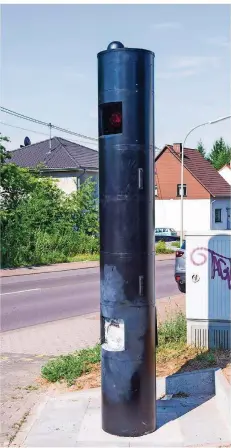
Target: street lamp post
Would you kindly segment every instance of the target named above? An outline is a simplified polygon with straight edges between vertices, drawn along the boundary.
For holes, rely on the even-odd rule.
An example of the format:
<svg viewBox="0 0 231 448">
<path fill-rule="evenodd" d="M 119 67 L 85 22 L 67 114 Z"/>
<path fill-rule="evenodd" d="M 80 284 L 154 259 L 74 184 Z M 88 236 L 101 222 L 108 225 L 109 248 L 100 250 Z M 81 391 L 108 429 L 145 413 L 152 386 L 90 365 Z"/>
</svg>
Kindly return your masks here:
<svg viewBox="0 0 231 448">
<path fill-rule="evenodd" d="M 196 129 L 203 126 L 208 125 L 214 124 L 227 119 L 231 118 L 231 115 L 227 115 L 229 116 L 222 117 L 215 120 L 206 122 L 198 125 L 192 128 L 187 134 L 184 140 L 182 145 L 181 162 L 181 210 L 181 222 L 180 241 L 180 245 L 182 245 L 183 241 L 183 234 L 184 232 L 183 228 L 184 224 L 183 213 L 183 198 L 184 194 L 183 189 L 184 176 L 183 178 L 184 172 L 184 150 L 186 142 L 187 139 L 190 134 Z"/>
</svg>

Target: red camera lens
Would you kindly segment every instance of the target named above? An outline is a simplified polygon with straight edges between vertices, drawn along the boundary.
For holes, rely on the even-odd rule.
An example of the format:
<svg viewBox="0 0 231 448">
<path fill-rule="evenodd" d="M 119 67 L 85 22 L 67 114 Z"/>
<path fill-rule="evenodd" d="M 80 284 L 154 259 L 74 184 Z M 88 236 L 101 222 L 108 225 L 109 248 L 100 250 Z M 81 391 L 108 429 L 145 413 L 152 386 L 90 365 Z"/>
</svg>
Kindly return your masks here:
<svg viewBox="0 0 231 448">
<path fill-rule="evenodd" d="M 113 113 L 111 116 L 110 121 L 113 126 L 117 127 L 117 126 L 119 127 L 120 126 L 122 121 L 122 117 L 120 113 Z"/>
<path fill-rule="evenodd" d="M 99 132 L 100 136 L 103 135 L 107 135 L 122 134 L 123 123 L 123 119 L 122 102 L 113 102 L 109 103 L 105 103 L 100 105 L 99 108 L 100 112 L 99 119 Z"/>
</svg>

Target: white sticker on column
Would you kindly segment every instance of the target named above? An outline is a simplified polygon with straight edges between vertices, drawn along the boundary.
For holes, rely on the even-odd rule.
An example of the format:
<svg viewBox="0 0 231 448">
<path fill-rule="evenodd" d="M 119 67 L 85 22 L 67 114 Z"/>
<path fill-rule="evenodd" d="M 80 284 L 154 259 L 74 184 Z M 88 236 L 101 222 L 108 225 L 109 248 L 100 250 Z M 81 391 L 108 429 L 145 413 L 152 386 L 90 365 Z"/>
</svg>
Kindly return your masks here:
<svg viewBox="0 0 231 448">
<path fill-rule="evenodd" d="M 104 350 L 111 351 L 124 351 L 125 347 L 125 338 L 124 325 L 124 321 L 121 319 L 105 319 L 105 341 L 103 345 L 102 346 Z"/>
</svg>

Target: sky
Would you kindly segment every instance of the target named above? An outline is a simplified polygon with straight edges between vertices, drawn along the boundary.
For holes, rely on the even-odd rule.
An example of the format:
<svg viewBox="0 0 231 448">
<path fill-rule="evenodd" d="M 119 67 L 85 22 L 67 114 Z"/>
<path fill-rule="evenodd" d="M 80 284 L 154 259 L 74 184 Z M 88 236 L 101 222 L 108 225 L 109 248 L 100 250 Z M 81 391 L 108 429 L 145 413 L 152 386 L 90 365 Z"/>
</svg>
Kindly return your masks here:
<svg viewBox="0 0 231 448">
<path fill-rule="evenodd" d="M 91 137 L 97 137 L 97 53 L 105 49 L 112 40 L 120 40 L 124 46 L 149 49 L 155 53 L 155 145 L 161 149 L 164 145 L 183 141 L 185 136 L 191 128 L 199 124 L 230 114 L 230 5 L 202 5 L 122 5 L 77 5 L 1 5 L 1 106 Z M 46 139 L 47 128 L 1 113 L 0 132 L 10 137 L 11 141 L 8 145 L 8 149 L 17 149 L 27 134 L 33 143 Z M 221 123 L 205 126 L 192 133 L 187 140 L 187 147 L 196 147 L 197 143 L 201 139 L 207 151 L 211 150 L 214 141 L 222 136 L 231 145 L 231 119 Z M 56 132 L 54 134 L 65 138 L 74 139 L 84 145 L 97 149 L 97 143 L 92 145 L 87 141 Z M 17 126 L 31 130 L 21 130 L 11 126 Z"/>
</svg>

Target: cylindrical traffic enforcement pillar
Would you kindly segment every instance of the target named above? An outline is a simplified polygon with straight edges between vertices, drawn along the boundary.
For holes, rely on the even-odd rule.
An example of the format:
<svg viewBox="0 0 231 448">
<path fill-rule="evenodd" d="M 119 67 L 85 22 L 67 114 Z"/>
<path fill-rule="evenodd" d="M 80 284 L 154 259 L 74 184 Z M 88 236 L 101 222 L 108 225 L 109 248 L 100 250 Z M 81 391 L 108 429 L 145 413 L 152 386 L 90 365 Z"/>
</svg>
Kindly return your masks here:
<svg viewBox="0 0 231 448">
<path fill-rule="evenodd" d="M 114 435 L 135 437 L 152 432 L 156 429 L 155 326 L 154 273 L 154 197 L 153 193 L 154 187 L 154 54 L 147 50 L 126 48 L 119 42 L 112 42 L 107 49 L 98 54 L 99 171 L 100 235 L 101 330 L 102 354 L 102 426 L 104 431 Z"/>
</svg>

